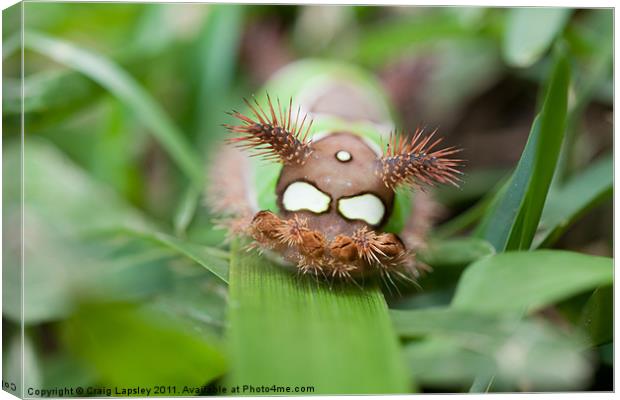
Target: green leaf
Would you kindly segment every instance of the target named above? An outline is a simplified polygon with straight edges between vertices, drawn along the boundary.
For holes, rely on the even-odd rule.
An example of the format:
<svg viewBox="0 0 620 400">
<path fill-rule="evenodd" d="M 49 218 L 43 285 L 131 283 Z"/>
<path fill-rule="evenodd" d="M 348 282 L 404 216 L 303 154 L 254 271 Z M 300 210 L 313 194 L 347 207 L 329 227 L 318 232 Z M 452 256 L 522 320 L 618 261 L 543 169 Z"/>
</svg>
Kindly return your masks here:
<svg viewBox="0 0 620 400">
<path fill-rule="evenodd" d="M 518 217 L 520 223 L 517 230 L 512 233 L 506 249 L 528 249 L 534 237 L 543 209 L 550 185 L 552 181 L 564 137 L 565 131 L 568 102 L 568 89 L 570 81 L 570 68 L 567 57 L 561 47 L 558 51 L 556 63 L 552 72 L 551 79 L 540 116 L 540 136 L 537 141 L 536 153 L 533 166 L 533 172 L 529 180 L 528 191 Z"/>
<path fill-rule="evenodd" d="M 226 283 L 228 274 L 228 252 L 184 241 L 157 231 L 157 227 L 128 205 L 106 186 L 93 180 L 52 146 L 40 139 L 30 138 L 26 142 L 24 177 L 26 182 L 24 203 L 25 269 L 22 282 L 19 247 L 21 206 L 19 181 L 15 179 L 4 179 L 4 234 L 12 239 L 6 243 L 9 250 L 4 255 L 4 287 L 5 293 L 4 316 L 17 321 L 22 320 L 21 288 L 24 287 L 23 321 L 28 324 L 54 320 L 65 317 L 73 310 L 75 296 L 85 295 L 117 300 L 135 300 L 161 292 L 170 286 L 172 279 L 170 268 L 180 257 L 202 266 Z M 21 169 L 19 146 L 12 145 L 5 148 L 4 167 L 6 171 Z"/>
<path fill-rule="evenodd" d="M 614 355 L 613 342 L 600 346 L 597 348 L 599 356 L 601 360 L 601 362 L 608 366 L 613 367 L 614 365 Z"/>
<path fill-rule="evenodd" d="M 174 281 L 170 289 L 159 293 L 152 303 L 153 308 L 163 312 L 171 318 L 179 318 L 194 331 L 215 334 L 221 338 L 225 325 L 225 313 L 227 308 L 228 292 L 226 285 L 204 269 L 198 269 L 190 262 L 174 264 Z"/>
<path fill-rule="evenodd" d="M 144 60 L 162 54 L 174 54 L 174 47 L 180 48 L 197 27 L 204 23 L 205 16 L 211 13 L 211 5 L 205 6 L 189 4 L 176 5 L 172 3 L 151 3 L 135 7 L 140 11 L 139 17 L 129 25 L 131 31 L 126 44 L 123 48 L 118 50 L 118 58 L 136 60 Z"/>
<path fill-rule="evenodd" d="M 440 241 L 431 241 L 426 249 L 422 250 L 419 255 L 421 260 L 425 263 L 433 267 L 444 267 L 449 268 L 464 267 L 481 258 L 495 253 L 495 249 L 487 241 L 472 237 L 470 238 L 463 238 Z"/>
<path fill-rule="evenodd" d="M 589 335 L 592 345 L 595 346 L 611 342 L 613 341 L 613 288 L 611 285 L 596 289 L 584 307 L 581 315 L 579 324 Z"/>
<path fill-rule="evenodd" d="M 112 93 L 132 111 L 152 133 L 184 173 L 198 186 L 202 181 L 203 175 L 201 159 L 194 151 L 185 138 L 183 134 L 155 101 L 129 74 L 108 58 L 94 52 L 79 47 L 67 42 L 37 32 L 26 32 L 24 45 L 28 49 L 43 54 L 57 62 L 82 73 L 89 77 Z"/>
<path fill-rule="evenodd" d="M 199 187 L 191 185 L 185 190 L 174 216 L 174 229 L 177 236 L 184 235 L 194 216 L 199 205 L 199 199 L 202 193 Z"/>
<path fill-rule="evenodd" d="M 17 33 L 7 37 L 4 40 L 4 44 L 2 48 L 2 59 L 4 60 L 13 54 L 20 50 L 22 44 L 21 41 L 21 34 Z M 3 13 L 3 18 L 7 15 Z"/>
<path fill-rule="evenodd" d="M 27 208 L 53 222 L 55 230 L 75 236 L 93 230 L 115 227 L 125 227 L 135 229 L 152 229 L 156 226 L 140 212 L 133 208 L 115 192 L 105 185 L 95 180 L 47 141 L 41 138 L 31 137 L 26 139 L 23 162 L 24 172 L 24 202 Z M 6 150 L 5 167 L 12 171 L 20 171 L 21 160 L 20 143 L 12 143 Z M 19 181 L 4 187 L 9 194 L 8 203 L 16 206 L 21 203 Z"/>
<path fill-rule="evenodd" d="M 437 308 L 425 310 L 391 312 L 397 332 L 406 338 L 417 337 L 422 339 L 408 344 L 404 350 L 412 375 L 423 385 L 442 387 L 456 387 L 470 384 L 476 378 L 474 390 L 488 391 L 491 386 L 505 390 L 553 390 L 582 389 L 590 373 L 587 356 L 583 354 L 581 337 L 569 338 L 547 322 L 523 320 L 514 315 L 493 315 L 449 308 Z"/>
<path fill-rule="evenodd" d="M 211 5 L 204 28 L 201 32 L 197 46 L 199 74 L 199 88 L 196 106 L 197 107 L 195 128 L 199 135 L 201 149 L 206 149 L 221 129 L 221 121 L 226 110 L 223 106 L 225 103 L 233 85 L 237 61 L 238 48 L 242 31 L 244 8 L 238 5 L 226 4 L 228 5 Z"/>
<path fill-rule="evenodd" d="M 550 193 L 542 214 L 539 228 L 532 247 L 549 247 L 577 220 L 588 211 L 605 200 L 611 198 L 613 191 L 613 158 L 610 154 L 596 161 L 584 171 L 571 179 L 561 187 L 553 189 Z"/>
<path fill-rule="evenodd" d="M 597 287 L 611 284 L 613 276 L 613 259 L 563 251 L 540 250 L 528 252 L 511 252 L 498 254 L 478 261 L 467 268 L 459 282 L 452 304 L 455 308 L 495 313 L 514 312 L 531 312 L 575 295 Z"/>
<path fill-rule="evenodd" d="M 209 6 L 209 10 L 204 27 L 200 33 L 196 48 L 198 76 L 198 91 L 196 101 L 194 130 L 198 138 L 198 148 L 207 151 L 221 131 L 221 124 L 227 110 L 225 105 L 230 99 L 235 75 L 239 45 L 242 29 L 244 7 L 230 4 L 224 5 L 213 4 Z M 174 223 L 176 235 L 184 234 L 195 214 L 200 203 L 199 199 L 202 194 L 202 187 L 193 185 L 187 189 L 175 214 Z"/>
<path fill-rule="evenodd" d="M 496 84 L 503 74 L 503 64 L 494 40 L 490 38 L 470 38 L 472 32 L 456 39 L 429 43 L 429 49 L 416 55 L 421 59 L 432 59 L 433 64 L 432 71 L 425 80 L 424 88 L 419 88 L 420 93 L 418 95 L 425 98 L 419 115 L 426 120 L 433 121 L 437 124 L 445 122 L 446 124 L 455 123 L 454 119 L 466 112 L 466 108 L 473 98 L 477 98 Z"/>
<path fill-rule="evenodd" d="M 229 253 L 219 249 L 209 247 L 178 239 L 172 236 L 160 232 L 150 233 L 131 232 L 125 229 L 125 232 L 155 241 L 189 258 L 204 267 L 211 272 L 225 283 L 228 283 L 228 263 Z"/>
<path fill-rule="evenodd" d="M 314 394 L 356 393 L 360 394 L 383 393 L 402 393 L 410 391 L 400 356 L 398 342 L 390 323 L 384 298 L 378 288 L 368 286 L 363 290 L 350 285 L 330 287 L 325 283 L 299 277 L 281 267 L 277 267 L 255 253 L 248 253 L 235 244 L 232 254 L 230 280 L 229 337 L 231 367 L 230 384 L 259 385 L 314 386 Z"/>
<path fill-rule="evenodd" d="M 520 322 L 513 314 L 499 316 L 472 311 L 455 309 L 447 307 L 435 307 L 426 309 L 412 310 L 390 310 L 390 316 L 395 329 L 398 335 L 405 338 L 416 338 L 428 336 L 439 336 L 454 335 L 462 338 L 482 336 L 493 338 L 516 328 Z"/>
<path fill-rule="evenodd" d="M 499 183 L 505 183 L 507 177 L 511 171 L 510 169 L 501 168 L 491 168 L 489 169 L 479 169 L 471 171 L 467 171 L 466 178 L 466 184 L 458 190 L 445 186 L 438 187 L 433 190 L 433 194 L 440 203 L 450 207 L 461 206 L 464 204 L 470 204 L 486 196 L 491 192 L 495 191 Z"/>
<path fill-rule="evenodd" d="M 91 230 L 127 227 L 138 229 L 149 229 L 155 227 L 144 216 L 132 208 L 107 187 L 93 180 L 47 142 L 30 137 L 26 140 L 23 164 L 25 186 L 22 200 L 18 173 L 12 178 L 3 181 L 4 219 L 3 232 L 9 240 L 5 242 L 8 250 L 4 255 L 3 288 L 6 294 L 3 311 L 4 316 L 27 324 L 52 320 L 63 317 L 70 311 L 72 303 L 71 299 L 76 290 L 82 290 L 87 281 L 99 283 L 97 271 L 108 271 L 98 254 L 78 240 L 80 235 Z M 144 293 L 167 282 L 167 275 L 160 267 L 144 268 L 144 259 L 118 260 L 114 263 L 127 280 L 133 275 L 134 269 L 128 266 L 140 266 L 141 272 L 130 293 Z M 3 160 L 4 171 L 20 171 L 22 160 L 19 146 L 14 143 L 5 145 L 5 156 Z M 23 231 L 24 239 L 24 270 L 22 276 L 20 247 L 21 243 L 21 216 L 22 210 L 24 219 Z M 170 256 L 159 253 L 149 255 L 151 262 Z M 21 293 L 23 287 L 23 303 Z"/>
<path fill-rule="evenodd" d="M 569 8 L 548 7 L 540 8 L 521 7 L 508 10 L 508 19 L 502 47 L 505 59 L 509 65 L 520 67 L 530 66 L 540 59 L 549 48 L 554 39 L 564 27 L 573 10 Z"/>
<path fill-rule="evenodd" d="M 575 80 L 573 98 L 570 105 L 565 142 L 560 157 L 558 167 L 554 181 L 564 183 L 571 176 L 579 172 L 584 166 L 584 161 L 589 161 L 589 156 L 584 156 L 583 145 L 584 141 L 588 142 L 587 135 L 579 134 L 583 126 L 581 122 L 584 113 L 603 84 L 612 79 L 613 55 L 613 10 L 598 9 L 600 10 L 588 10 L 575 26 L 576 34 L 581 40 L 587 37 L 593 48 L 590 60 L 583 65 L 576 63 Z M 577 53 L 574 43 L 570 43 L 572 52 Z"/>
<path fill-rule="evenodd" d="M 51 70 L 53 71 L 45 71 L 27 76 L 24 80 L 24 96 L 22 96 L 22 83 L 21 79 L 6 78 L 4 83 L 2 104 L 4 114 L 20 114 L 22 110 L 22 99 L 24 113 L 40 111 L 47 111 L 54 110 L 83 102 L 88 96 L 94 92 L 94 84 L 86 78 L 73 72 Z M 60 91 L 63 95 L 59 96 Z"/>
<path fill-rule="evenodd" d="M 43 388 L 50 390 L 58 389 L 62 387 L 73 388 L 89 386 L 96 384 L 97 377 L 95 372 L 92 367 L 79 361 L 74 357 L 66 353 L 63 348 L 63 351 L 50 356 L 42 358 L 41 368 L 43 373 Z"/>
<path fill-rule="evenodd" d="M 392 20 L 365 30 L 358 40 L 359 45 L 355 57 L 361 63 L 370 65 L 383 64 L 413 48 L 435 42 L 440 39 L 453 38 L 461 38 L 474 35 L 475 31 L 467 26 L 454 14 L 449 14 L 433 13 L 435 14 L 417 15 L 404 17 L 397 20 Z"/>
<path fill-rule="evenodd" d="M 499 191 L 490 212 L 482 223 L 484 227 L 482 237 L 489 241 L 498 251 L 529 248 L 535 233 L 553 175 L 563 139 L 565 127 L 569 78 L 569 66 L 565 54 L 559 49 L 542 109 L 534 121 L 525 149 L 511 179 L 503 189 Z"/>
<path fill-rule="evenodd" d="M 474 232 L 473 236 L 481 236 L 480 234 L 486 227 L 489 222 L 488 218 L 492 214 L 488 212 L 500 196 L 501 191 L 505 189 L 509 177 L 504 177 L 491 188 L 486 190 L 486 194 L 475 204 L 464 212 L 453 218 L 440 226 L 432 232 L 432 237 L 439 239 L 451 236 L 471 226 L 477 222 L 482 220 Z"/>
<path fill-rule="evenodd" d="M 226 362 L 218 340 L 205 334 L 190 329 L 178 319 L 171 319 L 166 314 L 150 308 L 121 304 L 95 304 L 83 304 L 72 317 L 61 325 L 61 336 L 65 345 L 74 354 L 97 371 L 104 385 L 114 387 L 146 387 L 176 385 L 179 391 L 185 385 L 196 387 L 204 384 L 223 374 L 226 369 Z"/>
</svg>

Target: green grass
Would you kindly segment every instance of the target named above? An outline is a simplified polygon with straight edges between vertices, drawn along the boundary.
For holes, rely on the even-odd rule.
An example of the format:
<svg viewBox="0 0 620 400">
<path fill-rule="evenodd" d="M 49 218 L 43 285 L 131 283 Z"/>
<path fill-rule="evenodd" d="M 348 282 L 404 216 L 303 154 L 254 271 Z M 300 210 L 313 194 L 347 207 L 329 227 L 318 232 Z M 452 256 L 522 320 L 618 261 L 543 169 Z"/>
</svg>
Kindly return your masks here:
<svg viewBox="0 0 620 400">
<path fill-rule="evenodd" d="M 551 182 L 559 155 L 565 130 L 570 72 L 567 56 L 563 50 L 558 49 L 554 66 L 551 72 L 543 106 L 533 123 L 525 149 L 511 179 L 497 194 L 490 212 L 486 216 L 482 223 L 482 237 L 489 241 L 499 251 L 529 248 L 534 236 Z"/>
<path fill-rule="evenodd" d="M 201 185 L 203 173 L 200 158 L 191 147 L 181 132 L 149 94 L 129 75 L 112 61 L 100 55 L 61 40 L 37 32 L 27 32 L 24 36 L 24 46 L 47 56 L 56 61 L 84 74 L 107 89 L 126 105 L 149 129 L 152 134 L 159 140 L 182 171 L 197 185 Z"/>
<path fill-rule="evenodd" d="M 315 394 L 580 390 L 606 383 L 600 379 L 613 365 L 613 259 L 584 253 L 611 247 L 610 224 L 592 227 L 580 220 L 601 207 L 609 207 L 613 191 L 612 155 L 609 148 L 600 148 L 584 118 L 590 106 L 610 112 L 613 19 L 610 10 L 427 8 L 410 14 L 373 7 L 330 9 L 341 32 L 356 33 L 329 37 L 320 51 L 297 45 L 292 32 L 300 32 L 303 8 L 275 6 L 69 4 L 25 2 L 25 149 L 21 158 L 20 6 L 4 11 L 3 92 L 3 224 L 4 356 L 5 377 L 37 387 L 140 385 L 202 385 L 312 386 Z M 252 66 L 239 52 L 246 27 L 265 16 L 288 22 L 278 31 L 290 56 L 311 57 L 322 55 L 359 63 L 391 77 L 391 64 L 405 55 L 433 68 L 417 71 L 430 80 L 404 88 L 417 94 L 415 110 L 423 121 L 450 131 L 466 110 L 486 107 L 480 96 L 496 93 L 497 81 L 531 81 L 521 89 L 532 98 L 535 85 L 542 99 L 520 159 L 511 174 L 502 180 L 505 170 L 467 167 L 462 188 L 437 191 L 448 217 L 417 256 L 434 270 L 420 279 L 421 290 L 403 287 L 399 297 L 367 282 L 364 289 L 303 279 L 254 252 L 247 252 L 239 242 L 227 243 L 202 200 L 207 154 L 223 132 L 224 112 L 256 90 Z M 24 282 L 20 268 L 21 213 L 26 240 Z M 324 24 L 304 28 L 323 38 Z M 262 37 L 270 51 L 279 47 L 269 35 Z M 19 172 L 23 163 L 25 183 L 22 199 Z M 270 52 L 271 61 L 287 55 Z"/>
<path fill-rule="evenodd" d="M 368 285 L 363 291 L 357 287 L 338 285 L 331 287 L 326 282 L 317 282 L 312 279 L 299 277 L 236 245 L 232 250 L 230 278 L 229 329 L 228 336 L 232 366 L 229 380 L 231 384 L 302 386 L 313 386 L 315 394 L 339 394 L 406 393 L 413 390 L 402 360 L 397 338 L 390 322 L 387 306 L 380 290 L 376 286 Z"/>
</svg>

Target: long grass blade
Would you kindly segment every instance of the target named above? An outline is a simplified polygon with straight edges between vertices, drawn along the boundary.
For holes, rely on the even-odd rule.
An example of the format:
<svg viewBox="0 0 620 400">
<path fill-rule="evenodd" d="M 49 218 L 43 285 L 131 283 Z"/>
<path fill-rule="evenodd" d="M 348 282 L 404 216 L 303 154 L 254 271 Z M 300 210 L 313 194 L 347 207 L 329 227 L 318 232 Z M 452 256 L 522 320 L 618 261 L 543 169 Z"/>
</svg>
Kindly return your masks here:
<svg viewBox="0 0 620 400">
<path fill-rule="evenodd" d="M 372 285 L 363 289 L 352 286 L 334 286 L 299 277 L 270 263 L 262 256 L 244 250 L 236 243 L 232 251 L 230 281 L 229 337 L 231 369 L 230 382 L 234 385 L 301 387 L 313 386 L 312 394 L 338 394 L 402 393 L 410 391 L 396 336 L 391 325 L 386 304 L 380 290 Z M 240 393 L 250 395 L 256 392 Z"/>
<path fill-rule="evenodd" d="M 154 231 L 143 231 L 125 228 L 109 229 L 89 232 L 85 237 L 94 240 L 105 240 L 106 238 L 123 237 L 140 239 L 154 243 L 162 248 L 173 251 L 173 253 L 186 258 L 200 265 L 212 273 L 224 283 L 228 283 L 228 265 L 229 253 L 221 249 L 205 246 L 180 239 L 162 232 Z"/>
<path fill-rule="evenodd" d="M 238 5 L 218 5 L 214 4 L 209 6 L 209 13 L 204 27 L 197 44 L 196 59 L 199 88 L 196 100 L 194 132 L 197 136 L 196 141 L 199 149 L 207 151 L 221 130 L 221 119 L 224 115 L 224 105 L 231 96 L 231 89 L 233 85 L 237 59 L 237 50 L 240 41 L 243 18 L 243 7 Z M 184 234 L 194 217 L 199 204 L 199 199 L 202 193 L 201 189 L 191 185 L 184 194 L 174 217 L 174 225 L 177 235 Z"/>
<path fill-rule="evenodd" d="M 514 173 L 507 186 L 498 193 L 490 212 L 482 222 L 485 226 L 482 235 L 487 240 L 499 251 L 529 248 L 535 233 L 555 169 L 565 131 L 568 91 L 570 72 L 568 60 L 561 48 L 557 54 L 555 64 L 551 75 L 542 109 L 534 121 L 528 141 Z"/>
<path fill-rule="evenodd" d="M 84 74 L 98 83 L 108 90 L 136 114 L 139 119 L 145 124 L 180 168 L 195 184 L 199 185 L 203 175 L 201 159 L 194 151 L 186 140 L 184 135 L 149 94 L 125 71 L 111 60 L 89 50 L 83 49 L 71 43 L 39 33 L 30 31 L 26 33 L 24 45 L 28 49 L 44 55 L 55 61 Z"/>
<path fill-rule="evenodd" d="M 535 311 L 581 293 L 594 289 L 600 286 L 611 285 L 613 280 L 613 259 L 606 257 L 599 257 L 573 252 L 553 250 L 539 250 L 535 251 L 507 252 L 484 258 L 469 266 L 460 279 L 451 305 L 456 309 L 502 314 L 512 312 L 519 313 Z"/>
<path fill-rule="evenodd" d="M 589 210 L 612 196 L 613 192 L 613 159 L 611 153 L 595 162 L 584 171 L 571 179 L 562 186 L 550 192 L 541 217 L 541 222 L 532 246 L 533 248 L 546 247 L 550 246 L 578 219 Z"/>
</svg>

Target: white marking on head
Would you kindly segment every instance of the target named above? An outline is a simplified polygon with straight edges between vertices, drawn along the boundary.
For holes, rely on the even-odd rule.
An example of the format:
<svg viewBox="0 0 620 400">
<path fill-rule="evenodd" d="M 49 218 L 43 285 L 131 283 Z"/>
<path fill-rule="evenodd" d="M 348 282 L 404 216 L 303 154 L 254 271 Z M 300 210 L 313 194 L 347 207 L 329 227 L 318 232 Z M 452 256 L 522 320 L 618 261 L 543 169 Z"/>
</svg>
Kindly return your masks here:
<svg viewBox="0 0 620 400">
<path fill-rule="evenodd" d="M 314 213 L 322 213 L 328 211 L 331 198 L 311 184 L 302 181 L 298 181 L 290 184 L 284 191 L 282 199 L 282 203 L 285 210 L 290 211 L 308 210 Z"/>
<path fill-rule="evenodd" d="M 339 150 L 335 155 L 338 160 L 344 163 L 349 161 L 352 159 L 352 155 L 347 151 L 343 150 Z"/>
<path fill-rule="evenodd" d="M 385 212 L 385 207 L 382 201 L 376 196 L 372 194 L 364 194 L 358 196 L 340 199 L 338 202 L 338 210 L 341 215 L 348 219 L 355 220 L 362 220 L 371 225 L 376 225 L 380 223 L 384 216 Z"/>
</svg>

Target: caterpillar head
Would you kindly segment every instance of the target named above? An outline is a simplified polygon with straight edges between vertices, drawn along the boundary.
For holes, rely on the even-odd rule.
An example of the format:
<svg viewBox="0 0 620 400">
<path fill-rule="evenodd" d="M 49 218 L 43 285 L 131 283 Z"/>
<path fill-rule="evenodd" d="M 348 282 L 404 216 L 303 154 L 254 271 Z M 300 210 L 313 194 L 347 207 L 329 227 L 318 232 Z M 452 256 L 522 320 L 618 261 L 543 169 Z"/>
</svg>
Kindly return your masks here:
<svg viewBox="0 0 620 400">
<path fill-rule="evenodd" d="M 276 188 L 279 209 L 283 216 L 289 218 L 295 215 L 303 215 L 307 220 L 310 228 L 320 231 L 330 240 L 340 234 L 351 235 L 357 230 L 365 226 L 372 229 L 377 229 L 382 226 L 390 215 L 394 200 L 394 190 L 384 184 L 383 180 L 376 170 L 378 157 L 377 153 L 365 139 L 352 133 L 344 132 L 333 132 L 311 143 L 312 151 L 303 164 L 291 163 L 284 165 Z"/>
<path fill-rule="evenodd" d="M 369 140 L 355 133 L 344 130 L 334 131 L 308 138 L 311 124 L 298 111 L 292 115 L 290 101 L 288 110 L 284 110 L 278 101 L 276 108 L 269 98 L 267 112 L 257 103 L 246 102 L 254 116 L 247 116 L 235 111 L 231 114 L 241 121 L 241 125 L 228 125 L 228 130 L 238 135 L 229 140 L 234 144 L 254 150 L 254 154 L 278 161 L 283 164 L 276 188 L 278 215 L 264 211 L 257 214 L 252 224 L 251 234 L 263 246 L 276 250 L 308 270 L 325 269 L 348 276 L 374 269 L 403 264 L 407 250 L 395 234 L 381 233 L 382 227 L 390 217 L 394 205 L 395 191 L 399 186 L 421 187 L 438 183 L 457 184 L 461 160 L 450 158 L 458 149 L 435 149 L 442 139 L 433 139 L 434 132 L 427 136 L 418 130 L 410 140 L 394 134 L 384 152 Z"/>
</svg>

